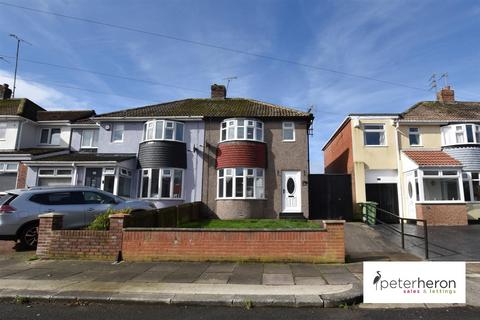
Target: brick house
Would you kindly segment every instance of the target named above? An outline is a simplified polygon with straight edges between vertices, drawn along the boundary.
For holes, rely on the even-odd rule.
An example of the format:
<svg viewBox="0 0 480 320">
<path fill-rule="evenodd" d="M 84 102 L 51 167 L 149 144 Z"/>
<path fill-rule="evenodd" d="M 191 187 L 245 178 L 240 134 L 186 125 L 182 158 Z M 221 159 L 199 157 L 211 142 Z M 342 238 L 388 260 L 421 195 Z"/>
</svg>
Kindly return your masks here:
<svg viewBox="0 0 480 320">
<path fill-rule="evenodd" d="M 402 113 L 382 114 L 350 114 L 323 147 L 325 169 L 325 173 L 351 173 L 354 199 L 354 208 L 358 210 L 357 203 L 374 200 L 382 208 L 404 217 L 427 219 L 429 224 L 446 225 L 466 225 L 468 220 L 479 220 L 480 213 L 480 103 L 455 101 L 454 92 L 449 86 L 437 93 L 437 101 L 421 101 Z"/>
</svg>

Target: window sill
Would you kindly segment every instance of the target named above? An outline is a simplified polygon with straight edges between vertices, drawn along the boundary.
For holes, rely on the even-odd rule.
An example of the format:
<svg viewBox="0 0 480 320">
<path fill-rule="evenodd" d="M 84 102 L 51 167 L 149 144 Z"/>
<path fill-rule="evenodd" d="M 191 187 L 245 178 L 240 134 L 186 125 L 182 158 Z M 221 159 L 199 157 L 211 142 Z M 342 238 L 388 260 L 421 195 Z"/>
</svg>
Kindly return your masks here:
<svg viewBox="0 0 480 320">
<path fill-rule="evenodd" d="M 410 147 L 414 148 L 425 147 L 422 145 L 411 145 L 410 143 Z"/>
<path fill-rule="evenodd" d="M 267 200 L 267 198 L 245 198 L 247 197 L 241 198 L 237 197 L 233 198 L 217 198 L 219 197 L 215 198 L 216 201 L 233 200 Z"/>
<path fill-rule="evenodd" d="M 385 148 L 389 146 L 387 145 L 364 145 L 364 147 L 371 148 Z"/>
<path fill-rule="evenodd" d="M 440 200 L 437 200 L 433 201 L 419 201 L 415 203 L 418 204 L 426 204 L 424 205 L 433 204 L 466 204 L 466 202 L 465 201 L 457 200 L 459 201 L 453 200 L 446 200 L 444 201 Z"/>
<path fill-rule="evenodd" d="M 297 141 L 295 140 L 282 140 L 282 142 L 290 143 L 295 142 Z"/>
<path fill-rule="evenodd" d="M 139 143 L 143 143 L 148 142 L 165 141 L 170 142 L 187 143 L 186 142 L 182 140 L 168 139 L 147 139 L 149 140 L 144 140 Z"/>
<path fill-rule="evenodd" d="M 125 141 L 122 140 L 120 141 L 113 141 L 110 143 L 120 144 L 118 143 L 122 143 Z"/>
<path fill-rule="evenodd" d="M 185 199 L 183 198 L 153 198 L 151 197 L 147 198 L 139 197 L 138 199 L 142 200 L 159 201 L 185 201 Z"/>
<path fill-rule="evenodd" d="M 246 139 L 231 139 L 227 140 L 219 141 L 219 145 L 220 143 L 237 142 L 253 142 L 264 143 L 266 142 L 262 140 Z"/>
</svg>

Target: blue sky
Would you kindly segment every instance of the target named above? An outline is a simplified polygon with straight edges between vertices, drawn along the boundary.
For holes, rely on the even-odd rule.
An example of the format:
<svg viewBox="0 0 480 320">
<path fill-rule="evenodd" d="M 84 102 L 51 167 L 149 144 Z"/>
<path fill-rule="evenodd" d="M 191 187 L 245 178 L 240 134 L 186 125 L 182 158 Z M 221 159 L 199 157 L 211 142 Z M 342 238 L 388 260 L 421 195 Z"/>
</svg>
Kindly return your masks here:
<svg viewBox="0 0 480 320">
<path fill-rule="evenodd" d="M 348 113 L 363 112 L 395 112 L 403 110 L 420 100 L 431 100 L 435 93 L 427 91 L 431 74 L 449 72 L 449 81 L 456 91 L 457 100 L 480 100 L 480 1 L 270 1 L 266 0 L 246 1 L 182 1 L 122 1 L 54 0 L 25 1 L 15 0 L 14 4 L 111 23 L 279 58 L 403 84 L 424 90 L 412 89 L 220 50 L 61 18 L 0 5 L 0 55 L 11 56 L 15 54 L 15 41 L 7 35 L 15 33 L 33 43 L 21 47 L 21 58 L 130 77 L 181 87 L 175 88 L 115 78 L 20 61 L 17 97 L 27 97 L 50 109 L 94 108 L 99 113 L 130 107 L 190 97 L 208 97 L 211 83 L 224 83 L 225 77 L 238 76 L 230 85 L 228 97 L 247 97 L 306 110 L 313 105 L 315 117 L 314 134 L 311 140 L 311 172 L 323 172 L 323 160 L 321 147 Z M 10 64 L 0 61 L 0 81 L 10 83 L 15 59 L 8 58 Z M 64 86 L 92 90 L 96 92 L 68 88 Z"/>
</svg>

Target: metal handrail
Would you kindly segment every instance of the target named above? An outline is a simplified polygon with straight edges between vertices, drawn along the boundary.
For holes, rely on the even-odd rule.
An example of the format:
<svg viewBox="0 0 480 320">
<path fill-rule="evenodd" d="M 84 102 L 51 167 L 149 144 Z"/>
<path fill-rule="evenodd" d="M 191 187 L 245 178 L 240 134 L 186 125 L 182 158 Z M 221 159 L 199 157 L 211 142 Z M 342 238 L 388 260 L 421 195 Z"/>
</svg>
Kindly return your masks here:
<svg viewBox="0 0 480 320">
<path fill-rule="evenodd" d="M 402 249 L 405 249 L 405 236 L 409 236 L 415 238 L 424 239 L 425 245 L 425 259 L 427 260 L 429 259 L 428 238 L 428 231 L 427 220 L 425 219 L 405 218 L 383 209 L 375 206 L 376 210 L 387 214 L 396 218 L 400 220 L 401 231 L 382 221 L 375 216 L 375 221 L 385 226 L 389 229 L 400 234 L 401 238 Z M 421 222 L 423 225 L 424 237 L 408 233 L 405 233 L 404 226 L 404 221 Z M 373 206 L 372 204 L 368 203 L 360 203 L 360 206 Z"/>
</svg>

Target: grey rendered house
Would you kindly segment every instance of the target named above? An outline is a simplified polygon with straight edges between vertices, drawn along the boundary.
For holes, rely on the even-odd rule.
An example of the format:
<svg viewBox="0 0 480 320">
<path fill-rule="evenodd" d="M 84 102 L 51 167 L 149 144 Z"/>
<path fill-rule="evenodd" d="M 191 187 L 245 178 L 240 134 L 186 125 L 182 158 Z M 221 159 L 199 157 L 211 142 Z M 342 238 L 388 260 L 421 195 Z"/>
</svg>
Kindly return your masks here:
<svg viewBox="0 0 480 320">
<path fill-rule="evenodd" d="M 25 163 L 68 153 L 70 145 L 71 127 L 75 121 L 93 116 L 94 110 L 56 111 L 47 111 L 28 99 L 10 99 L 11 91 L 6 84 L 0 87 L 0 193 L 9 189 L 35 186 L 47 182 L 34 174 L 35 168 L 27 167 Z M 60 174 L 67 172 L 60 170 Z"/>
</svg>

